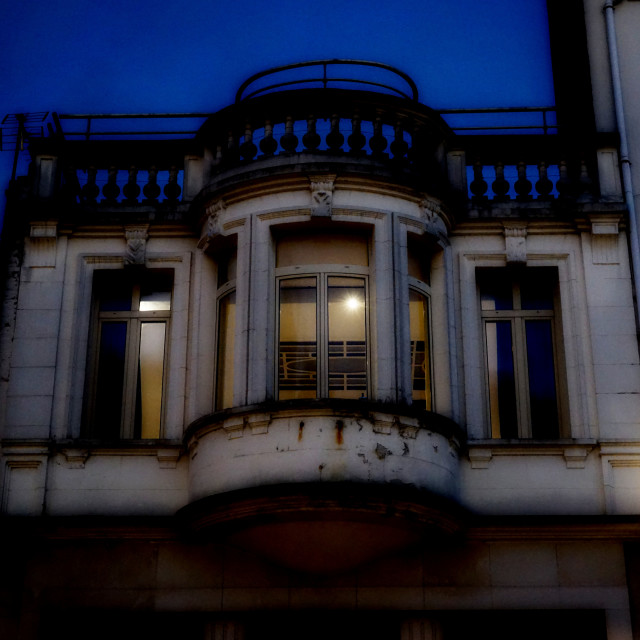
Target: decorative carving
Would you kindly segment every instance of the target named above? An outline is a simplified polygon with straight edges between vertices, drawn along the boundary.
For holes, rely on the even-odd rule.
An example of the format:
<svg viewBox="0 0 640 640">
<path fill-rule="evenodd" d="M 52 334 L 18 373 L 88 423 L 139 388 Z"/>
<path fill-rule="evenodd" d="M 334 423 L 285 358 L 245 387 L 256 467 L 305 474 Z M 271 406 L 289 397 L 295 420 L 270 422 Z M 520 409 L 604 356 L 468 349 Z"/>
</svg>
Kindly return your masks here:
<svg viewBox="0 0 640 640">
<path fill-rule="evenodd" d="M 527 250 L 526 246 L 527 228 L 527 224 L 522 222 L 510 222 L 504 224 L 505 246 L 507 263 L 512 264 L 526 264 L 527 260 Z"/>
<path fill-rule="evenodd" d="M 130 265 L 144 265 L 146 256 L 146 243 L 148 236 L 148 225 L 138 225 L 134 226 L 125 226 L 125 234 L 127 245 L 125 256 L 125 264 Z"/>
<path fill-rule="evenodd" d="M 430 234 L 438 238 L 443 240 L 447 238 L 447 229 L 443 219 L 444 213 L 440 204 L 438 201 L 425 197 L 419 204 L 421 216 L 425 223 L 425 231 Z"/>
<path fill-rule="evenodd" d="M 203 227 L 202 235 L 198 245 L 201 250 L 207 251 L 211 242 L 214 238 L 222 233 L 222 228 L 221 215 L 227 210 L 226 202 L 222 199 L 214 201 L 206 209 L 207 220 Z"/>
<path fill-rule="evenodd" d="M 334 188 L 335 174 L 329 174 L 321 176 L 309 176 L 311 193 L 311 216 L 331 216 L 332 210 L 332 201 Z"/>
<path fill-rule="evenodd" d="M 72 448 L 68 449 L 63 449 L 62 452 L 65 457 L 67 464 L 67 468 L 72 469 L 82 469 L 85 467 L 85 463 L 89 456 L 89 451 L 86 449 L 79 449 Z"/>
</svg>

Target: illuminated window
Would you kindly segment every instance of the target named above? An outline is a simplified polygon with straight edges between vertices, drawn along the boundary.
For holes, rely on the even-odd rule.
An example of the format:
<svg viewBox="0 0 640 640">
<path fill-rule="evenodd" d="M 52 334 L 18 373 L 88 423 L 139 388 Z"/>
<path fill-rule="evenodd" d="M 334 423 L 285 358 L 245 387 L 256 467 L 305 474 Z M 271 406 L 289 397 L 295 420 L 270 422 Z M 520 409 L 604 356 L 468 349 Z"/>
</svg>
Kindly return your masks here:
<svg viewBox="0 0 640 640">
<path fill-rule="evenodd" d="M 217 291 L 218 321 L 216 375 L 216 410 L 233 407 L 234 358 L 236 313 L 236 294 L 235 290 L 237 259 L 237 252 L 234 248 L 231 252 L 222 253 L 218 261 L 218 287 Z"/>
<path fill-rule="evenodd" d="M 560 433 L 560 416 L 558 386 L 557 343 L 559 332 L 556 322 L 557 271 L 551 268 L 535 268 L 515 270 L 487 268 L 477 271 L 481 300 L 481 308 L 484 330 L 491 437 L 497 438 L 557 438 Z"/>
<path fill-rule="evenodd" d="M 410 354 L 411 370 L 411 394 L 413 403 L 427 410 L 432 410 L 430 341 L 429 300 L 429 253 L 422 244 L 408 234 L 408 248 L 409 304 Z"/>
<path fill-rule="evenodd" d="M 277 382 L 279 399 L 312 398 L 366 398 L 368 394 L 368 296 L 367 289 L 368 245 L 365 236 L 332 236 L 323 234 L 287 236 L 278 242 L 277 260 L 278 300 L 278 367 Z"/>
<path fill-rule="evenodd" d="M 96 271 L 94 278 L 95 305 L 94 354 L 92 365 L 92 388 L 89 399 L 89 432 L 91 436 L 108 439 L 127 438 L 160 438 L 162 431 L 162 425 L 165 367 L 173 278 L 172 273 L 158 270 L 134 271 Z"/>
</svg>

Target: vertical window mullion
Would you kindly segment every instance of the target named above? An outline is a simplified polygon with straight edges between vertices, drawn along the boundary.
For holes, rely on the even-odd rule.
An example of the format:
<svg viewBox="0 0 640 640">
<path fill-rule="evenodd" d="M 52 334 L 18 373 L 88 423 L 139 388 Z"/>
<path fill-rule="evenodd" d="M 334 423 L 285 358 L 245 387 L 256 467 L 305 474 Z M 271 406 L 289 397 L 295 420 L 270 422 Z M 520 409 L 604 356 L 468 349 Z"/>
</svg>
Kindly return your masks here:
<svg viewBox="0 0 640 640">
<path fill-rule="evenodd" d="M 525 319 L 522 317 L 516 317 L 512 323 L 514 330 L 514 357 L 515 365 L 518 413 L 519 437 L 524 438 L 531 438 L 530 404 L 529 395 L 529 378 L 528 371 L 525 326 Z"/>
<path fill-rule="evenodd" d="M 136 418 L 135 414 L 136 406 L 136 399 L 138 391 L 138 367 L 140 336 L 140 320 L 135 316 L 128 321 L 127 333 L 128 337 L 127 341 L 125 361 L 126 362 L 124 380 L 124 395 L 121 437 L 126 438 L 133 438 L 134 434 Z"/>
<path fill-rule="evenodd" d="M 317 338 L 316 338 L 318 354 L 317 365 L 317 381 L 318 397 L 325 398 L 329 396 L 329 377 L 328 373 L 329 367 L 328 359 L 329 345 L 329 335 L 327 283 L 327 274 L 323 273 L 317 275 L 317 296 L 316 300 L 317 318 Z"/>
</svg>

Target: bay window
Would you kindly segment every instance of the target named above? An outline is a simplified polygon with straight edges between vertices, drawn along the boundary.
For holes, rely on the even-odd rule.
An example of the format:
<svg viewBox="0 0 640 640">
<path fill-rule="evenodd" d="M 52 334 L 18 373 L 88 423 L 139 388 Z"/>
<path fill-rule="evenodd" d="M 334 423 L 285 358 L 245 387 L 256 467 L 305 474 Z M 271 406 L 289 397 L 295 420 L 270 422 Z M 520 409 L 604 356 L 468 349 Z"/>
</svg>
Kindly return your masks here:
<svg viewBox="0 0 640 640">
<path fill-rule="evenodd" d="M 369 381 L 368 348 L 368 245 L 364 236 L 331 236 L 323 234 L 284 236 L 277 244 L 276 264 L 278 321 L 277 338 L 277 377 L 278 399 L 283 400 L 301 398 L 368 398 Z"/>
</svg>

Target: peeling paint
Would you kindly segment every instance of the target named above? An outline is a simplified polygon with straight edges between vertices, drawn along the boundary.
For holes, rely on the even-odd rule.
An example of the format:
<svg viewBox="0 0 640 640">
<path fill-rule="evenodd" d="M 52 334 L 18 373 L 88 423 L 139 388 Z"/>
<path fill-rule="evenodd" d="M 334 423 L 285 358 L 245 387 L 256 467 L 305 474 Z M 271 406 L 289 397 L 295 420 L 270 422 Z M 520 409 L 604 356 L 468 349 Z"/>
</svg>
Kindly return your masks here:
<svg viewBox="0 0 640 640">
<path fill-rule="evenodd" d="M 379 443 L 378 442 L 374 451 L 378 458 L 381 460 L 385 459 L 387 456 L 392 455 L 392 452 L 388 449 Z"/>
</svg>

